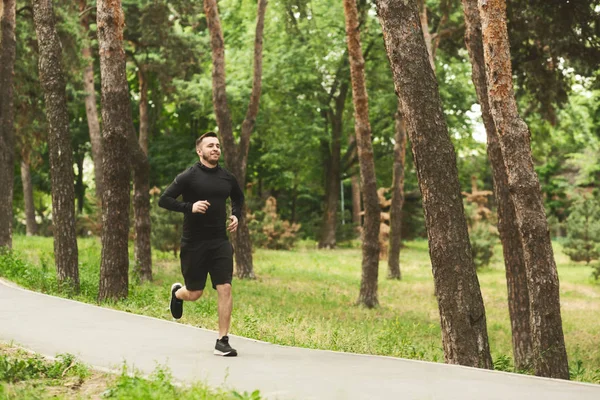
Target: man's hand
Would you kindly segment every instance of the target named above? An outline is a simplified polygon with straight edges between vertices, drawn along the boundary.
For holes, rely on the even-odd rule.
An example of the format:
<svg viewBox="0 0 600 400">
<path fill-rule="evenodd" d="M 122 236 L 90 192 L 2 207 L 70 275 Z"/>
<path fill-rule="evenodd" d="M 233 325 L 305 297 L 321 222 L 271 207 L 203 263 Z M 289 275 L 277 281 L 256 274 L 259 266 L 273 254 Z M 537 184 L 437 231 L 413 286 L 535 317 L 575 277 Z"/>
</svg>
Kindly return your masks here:
<svg viewBox="0 0 600 400">
<path fill-rule="evenodd" d="M 211 204 L 207 201 L 202 200 L 194 203 L 192 207 L 192 212 L 195 213 L 200 213 L 204 214 L 210 205 Z"/>
<path fill-rule="evenodd" d="M 237 230 L 238 224 L 238 220 L 236 216 L 233 215 L 229 217 L 230 221 L 231 221 L 227 229 L 230 232 L 234 232 Z"/>
</svg>

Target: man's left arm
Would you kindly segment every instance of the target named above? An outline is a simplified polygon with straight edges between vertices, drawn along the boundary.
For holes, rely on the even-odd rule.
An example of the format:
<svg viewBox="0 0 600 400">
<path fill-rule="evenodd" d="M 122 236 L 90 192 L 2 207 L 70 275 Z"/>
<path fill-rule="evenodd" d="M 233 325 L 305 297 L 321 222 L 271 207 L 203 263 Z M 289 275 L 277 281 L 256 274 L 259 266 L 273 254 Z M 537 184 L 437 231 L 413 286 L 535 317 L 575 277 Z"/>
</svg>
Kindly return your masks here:
<svg viewBox="0 0 600 400">
<path fill-rule="evenodd" d="M 236 230 L 238 222 L 242 219 L 242 212 L 244 201 L 244 195 L 235 177 L 232 174 L 232 188 L 230 193 L 232 212 L 232 217 L 235 216 L 235 220 L 231 221 Z"/>
</svg>

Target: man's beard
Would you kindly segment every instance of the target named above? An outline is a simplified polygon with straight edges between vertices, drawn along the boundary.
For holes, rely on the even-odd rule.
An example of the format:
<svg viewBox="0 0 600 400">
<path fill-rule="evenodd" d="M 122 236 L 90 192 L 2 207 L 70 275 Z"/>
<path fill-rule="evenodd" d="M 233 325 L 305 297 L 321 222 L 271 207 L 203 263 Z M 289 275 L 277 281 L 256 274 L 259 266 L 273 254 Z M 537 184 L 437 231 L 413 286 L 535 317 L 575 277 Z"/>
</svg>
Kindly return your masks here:
<svg viewBox="0 0 600 400">
<path fill-rule="evenodd" d="M 202 152 L 202 157 L 205 162 L 212 166 L 216 166 L 218 163 L 218 158 L 214 161 L 210 160 L 211 153 L 206 153 Z"/>
</svg>

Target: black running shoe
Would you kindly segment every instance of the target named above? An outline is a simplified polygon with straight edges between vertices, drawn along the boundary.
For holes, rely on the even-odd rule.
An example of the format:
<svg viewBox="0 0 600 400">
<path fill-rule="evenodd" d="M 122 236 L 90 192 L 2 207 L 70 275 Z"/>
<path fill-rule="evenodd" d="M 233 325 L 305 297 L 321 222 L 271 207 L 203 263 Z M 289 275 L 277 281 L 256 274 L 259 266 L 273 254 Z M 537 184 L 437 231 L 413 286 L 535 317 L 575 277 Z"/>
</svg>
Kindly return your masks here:
<svg viewBox="0 0 600 400">
<path fill-rule="evenodd" d="M 171 288 L 171 292 L 170 311 L 174 319 L 179 319 L 182 317 L 183 309 L 183 300 L 178 299 L 175 295 L 176 291 L 182 287 L 181 283 L 174 283 Z"/>
<path fill-rule="evenodd" d="M 229 357 L 233 357 L 237 356 L 237 351 L 230 346 L 229 344 L 229 340 L 228 336 L 224 336 L 220 339 L 217 339 L 215 348 L 214 353 L 215 355 Z"/>
</svg>

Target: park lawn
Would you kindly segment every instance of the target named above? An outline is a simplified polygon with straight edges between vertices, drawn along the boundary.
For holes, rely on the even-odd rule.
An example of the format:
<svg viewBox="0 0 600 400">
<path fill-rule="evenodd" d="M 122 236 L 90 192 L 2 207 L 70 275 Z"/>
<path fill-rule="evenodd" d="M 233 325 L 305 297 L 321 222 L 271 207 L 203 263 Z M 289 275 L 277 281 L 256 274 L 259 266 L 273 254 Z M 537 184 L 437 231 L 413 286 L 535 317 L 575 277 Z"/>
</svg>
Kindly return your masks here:
<svg viewBox="0 0 600 400">
<path fill-rule="evenodd" d="M 387 264 L 380 262 L 379 295 L 380 306 L 373 310 L 355 306 L 360 283 L 361 248 L 338 249 L 333 251 L 315 249 L 311 242 L 303 242 L 293 251 L 256 250 L 254 257 L 255 280 L 234 280 L 234 309 L 231 333 L 278 344 L 359 353 L 385 355 L 431 361 L 443 362 L 438 312 L 426 240 L 406 242 L 401 254 L 402 281 L 386 280 Z M 592 279 L 590 267 L 572 262 L 563 254 L 559 243 L 554 243 L 561 286 L 562 316 L 572 379 L 600 383 L 600 284 Z M 31 289 L 64 296 L 70 295 L 58 291 L 52 258 L 52 238 L 15 236 L 14 241 L 15 254 L 0 259 L 0 275 Z M 490 346 L 497 370 L 511 370 L 511 340 L 505 279 L 500 247 L 498 247 L 491 265 L 478 273 L 485 305 Z M 168 305 L 170 284 L 181 279 L 178 260 L 172 254 L 154 252 L 154 282 L 142 284 L 131 282 L 128 300 L 103 305 L 121 310 L 171 320 Z M 100 241 L 96 238 L 79 239 L 81 293 L 70 297 L 95 304 L 98 291 Z M 217 329 L 216 292 L 208 288 L 203 298 L 195 303 L 185 303 L 183 317 L 179 322 L 213 330 Z"/>
</svg>

